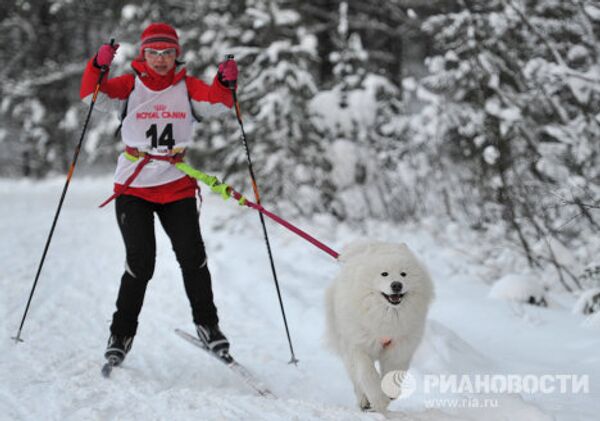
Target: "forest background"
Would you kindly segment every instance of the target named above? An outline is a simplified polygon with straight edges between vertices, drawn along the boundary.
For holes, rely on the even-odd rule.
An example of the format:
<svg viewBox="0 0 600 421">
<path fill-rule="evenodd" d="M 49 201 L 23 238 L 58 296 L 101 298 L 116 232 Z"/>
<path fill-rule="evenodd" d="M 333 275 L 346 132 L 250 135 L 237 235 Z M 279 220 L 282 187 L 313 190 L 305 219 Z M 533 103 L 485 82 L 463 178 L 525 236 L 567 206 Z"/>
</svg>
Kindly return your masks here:
<svg viewBox="0 0 600 421">
<path fill-rule="evenodd" d="M 240 65 L 239 98 L 264 203 L 291 218 L 308 218 L 323 212 L 360 229 L 367 220 L 428 223 L 443 227 L 449 224 L 480 234 L 483 244 L 462 244 L 465 254 L 473 247 L 484 249 L 483 256 L 538 274 L 547 287 L 575 293 L 600 286 L 600 211 L 600 5 L 594 0 L 378 0 L 366 1 L 311 0 L 127 1 L 21 0 L 0 4 L 0 177 L 40 179 L 66 173 L 88 109 L 79 100 L 79 83 L 85 64 L 101 44 L 114 37 L 121 45 L 111 74 L 130 71 L 129 63 L 138 53 L 140 32 L 151 21 L 166 21 L 178 29 L 188 71 L 210 83 L 226 53 L 234 53 Z M 218 175 L 240 190 L 249 191 L 245 154 L 239 139 L 239 128 L 233 114 L 199 123 L 189 158 L 196 167 Z M 115 135 L 119 118 L 99 111 L 93 114 L 77 175 L 110 174 L 121 147 Z"/>
</svg>

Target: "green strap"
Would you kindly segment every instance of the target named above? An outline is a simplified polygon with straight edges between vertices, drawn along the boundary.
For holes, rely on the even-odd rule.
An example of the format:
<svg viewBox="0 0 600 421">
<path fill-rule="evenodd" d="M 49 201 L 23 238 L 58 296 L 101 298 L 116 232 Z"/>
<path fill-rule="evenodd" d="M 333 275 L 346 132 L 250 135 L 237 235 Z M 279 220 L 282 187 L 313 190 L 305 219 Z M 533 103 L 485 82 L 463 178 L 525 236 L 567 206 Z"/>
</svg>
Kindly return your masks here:
<svg viewBox="0 0 600 421">
<path fill-rule="evenodd" d="M 126 152 L 123 152 L 125 158 L 132 162 L 136 162 L 139 158 L 140 157 L 136 157 Z"/>
<path fill-rule="evenodd" d="M 179 162 L 174 165 L 178 170 L 191 177 L 202 182 L 211 188 L 212 191 L 220 195 L 225 200 L 230 199 L 230 186 L 224 183 L 221 183 L 216 176 L 209 175 L 192 167 L 188 164 L 184 162 Z M 132 162 L 135 162 L 140 158 L 125 152 L 124 153 L 125 158 Z M 246 204 L 246 199 L 243 195 L 237 202 L 242 206 Z"/>
<path fill-rule="evenodd" d="M 214 176 L 209 175 L 199 170 L 195 169 L 188 164 L 184 162 L 175 163 L 175 167 L 181 171 L 185 174 L 193 178 L 202 182 L 211 188 L 216 185 L 220 184 L 218 178 Z"/>
</svg>

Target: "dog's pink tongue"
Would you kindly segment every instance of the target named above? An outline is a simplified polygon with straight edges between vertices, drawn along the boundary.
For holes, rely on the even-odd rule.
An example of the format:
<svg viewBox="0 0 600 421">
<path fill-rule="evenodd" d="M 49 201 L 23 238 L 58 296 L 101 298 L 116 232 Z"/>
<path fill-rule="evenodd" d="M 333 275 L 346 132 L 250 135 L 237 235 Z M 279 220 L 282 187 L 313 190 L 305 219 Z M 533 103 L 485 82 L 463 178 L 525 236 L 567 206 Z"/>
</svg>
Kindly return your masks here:
<svg viewBox="0 0 600 421">
<path fill-rule="evenodd" d="M 386 348 L 392 344 L 392 338 L 389 336 L 384 336 L 380 338 L 380 342 L 384 349 L 385 348 Z"/>
</svg>

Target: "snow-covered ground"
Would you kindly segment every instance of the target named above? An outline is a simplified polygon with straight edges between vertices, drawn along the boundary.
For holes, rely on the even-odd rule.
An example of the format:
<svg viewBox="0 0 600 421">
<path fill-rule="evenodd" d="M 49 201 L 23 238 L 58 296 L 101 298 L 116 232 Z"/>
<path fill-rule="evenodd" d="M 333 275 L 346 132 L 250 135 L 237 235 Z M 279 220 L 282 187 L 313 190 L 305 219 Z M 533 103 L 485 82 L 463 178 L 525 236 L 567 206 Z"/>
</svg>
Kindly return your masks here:
<svg viewBox="0 0 600 421">
<path fill-rule="evenodd" d="M 177 326 L 192 331 L 191 316 L 178 268 L 166 235 L 158 228 L 157 270 L 147 292 L 137 337 L 126 361 L 107 381 L 99 374 L 125 254 L 112 209 L 97 209 L 97 205 L 110 194 L 110 178 L 88 179 L 76 176 L 72 182 L 22 335 L 25 342 L 17 345 L 10 338 L 16 334 L 64 180 L 60 178 L 42 182 L 0 180 L 0 262 L 0 419 L 13 420 L 239 420 L 381 419 L 382 415 L 362 413 L 355 408 L 352 388 L 341 363 L 325 349 L 322 339 L 324 324 L 323 292 L 337 270 L 335 260 L 272 222 L 268 225 L 298 365 L 288 365 L 289 352 L 258 219 L 254 212 L 213 196 L 205 197 L 201 219 L 222 327 L 232 342 L 232 354 L 268 384 L 278 398 L 274 400 L 258 397 L 229 370 L 172 333 Z M 557 296 L 550 309 L 526 306 L 489 298 L 490 287 L 477 277 L 482 270 L 463 254 L 465 249 L 477 255 L 478 243 L 464 244 L 464 238 L 442 239 L 434 225 L 400 226 L 365 223 L 365 232 L 370 238 L 407 242 L 429 267 L 436 286 L 436 299 L 430 314 L 427 332 L 411 369 L 418 383 L 428 374 L 474 374 L 589 375 L 589 393 L 558 393 L 479 395 L 466 392 L 458 395 L 426 394 L 419 386 L 412 396 L 394 401 L 390 407 L 401 419 L 430 420 L 596 420 L 600 411 L 600 330 L 570 311 L 571 298 Z M 337 224 L 329 217 L 316 217 L 310 221 L 293 221 L 338 251 L 358 235 L 353 228 Z M 495 408 L 476 408 L 476 398 L 498 399 Z"/>
</svg>

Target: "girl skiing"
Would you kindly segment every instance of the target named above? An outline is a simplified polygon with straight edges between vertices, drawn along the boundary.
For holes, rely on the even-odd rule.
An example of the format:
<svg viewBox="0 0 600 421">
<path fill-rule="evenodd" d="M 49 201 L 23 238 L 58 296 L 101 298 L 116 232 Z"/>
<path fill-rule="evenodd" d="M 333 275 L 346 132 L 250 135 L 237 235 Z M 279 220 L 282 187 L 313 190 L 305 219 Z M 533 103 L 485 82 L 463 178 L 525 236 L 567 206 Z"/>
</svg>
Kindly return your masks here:
<svg viewBox="0 0 600 421">
<path fill-rule="evenodd" d="M 199 218 L 196 202 L 197 182 L 177 169 L 174 164 L 181 162 L 186 146 L 192 143 L 194 120 L 220 114 L 231 109 L 233 102 L 230 86 L 235 86 L 239 69 L 233 59 L 220 64 L 218 73 L 211 85 L 186 74 L 185 68 L 180 68 L 181 50 L 177 33 L 170 25 L 163 23 L 152 23 L 142 32 L 139 56 L 131 64 L 134 72 L 113 78 L 105 77 L 100 86 L 100 93 L 97 99 L 98 108 L 118 110 L 122 119 L 121 135 L 126 149 L 119 157 L 115 175 L 114 194 L 106 203 L 114 198 L 117 221 L 125 244 L 126 254 L 125 270 L 122 276 L 105 356 L 113 366 L 120 364 L 131 347 L 135 335 L 147 285 L 154 272 L 156 250 L 154 224 L 155 213 L 169 238 L 182 272 L 184 284 L 199 338 L 212 351 L 220 355 L 228 355 L 229 343 L 219 328 L 205 249 L 199 226 Z M 92 97 L 101 69 L 110 67 L 119 45 L 104 44 L 88 63 L 83 75 L 80 93 L 82 99 L 86 100 Z M 216 180 L 210 188 L 226 197 L 229 195 L 229 186 Z"/>
</svg>

